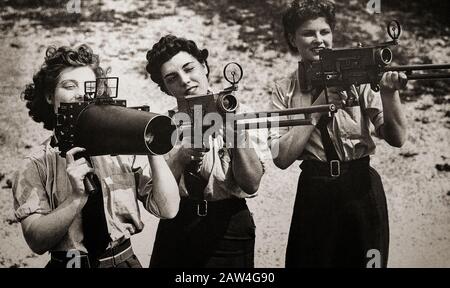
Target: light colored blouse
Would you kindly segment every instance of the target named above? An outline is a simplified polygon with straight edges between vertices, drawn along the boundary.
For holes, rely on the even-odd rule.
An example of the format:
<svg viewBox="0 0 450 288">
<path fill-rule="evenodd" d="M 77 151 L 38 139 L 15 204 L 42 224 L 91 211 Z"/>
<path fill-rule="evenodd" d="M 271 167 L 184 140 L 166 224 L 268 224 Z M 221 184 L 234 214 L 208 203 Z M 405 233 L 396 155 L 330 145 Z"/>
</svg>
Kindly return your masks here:
<svg viewBox="0 0 450 288">
<path fill-rule="evenodd" d="M 152 196 L 152 182 L 149 176 L 144 175 L 142 167 L 134 169 L 132 165 L 135 160 L 134 156 L 127 157 L 123 156 L 96 156 L 91 158 L 93 168 L 100 181 L 104 204 L 104 210 L 108 231 L 112 240 L 109 246 L 114 247 L 132 235 L 142 230 L 144 226 L 141 217 L 137 199 L 141 200 L 148 211 L 160 218 L 158 206 Z M 72 190 L 66 171 L 66 159 L 61 157 L 57 148 L 51 147 L 49 138 L 33 153 L 24 159 L 23 169 L 17 172 L 12 190 L 14 199 L 15 216 L 20 221 L 32 214 L 48 214 L 59 206 L 70 194 Z M 87 251 L 82 242 L 83 236 L 81 212 L 75 218 L 63 239 L 52 251 L 64 251 L 75 249 L 86 252 Z"/>
<path fill-rule="evenodd" d="M 366 156 L 374 154 L 376 148 L 372 137 L 372 133 L 379 137 L 379 128 L 384 124 L 381 97 L 379 93 L 371 90 L 370 85 L 362 85 L 357 87 L 352 86 L 350 90 L 359 101 L 360 106 L 347 107 L 343 109 L 339 109 L 327 127 L 331 139 L 338 155 L 341 161 L 349 161 L 362 158 Z M 282 110 L 290 108 L 307 107 L 312 105 L 312 97 L 310 93 L 303 93 L 300 89 L 297 70 L 289 76 L 276 82 L 272 95 L 271 107 L 275 110 Z M 319 129 L 315 128 L 301 155 L 299 155 L 298 160 L 313 160 L 326 161 L 325 152 L 322 143 Z M 268 142 L 272 149 L 274 149 L 273 140 L 278 139 L 289 131 L 293 127 L 270 128 Z M 346 99 L 348 92 L 332 92 L 330 88 L 329 93 L 330 99 Z M 304 115 L 298 115 L 296 116 L 280 116 L 279 119 L 305 119 Z"/>
</svg>

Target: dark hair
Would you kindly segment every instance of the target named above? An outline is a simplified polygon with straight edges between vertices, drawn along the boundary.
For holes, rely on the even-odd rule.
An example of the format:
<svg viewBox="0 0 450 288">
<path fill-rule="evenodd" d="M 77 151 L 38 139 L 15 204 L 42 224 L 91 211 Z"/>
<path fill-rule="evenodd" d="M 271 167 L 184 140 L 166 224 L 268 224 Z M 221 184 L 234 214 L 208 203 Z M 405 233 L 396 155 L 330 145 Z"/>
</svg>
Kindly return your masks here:
<svg viewBox="0 0 450 288">
<path fill-rule="evenodd" d="M 39 71 L 33 77 L 33 83 L 26 85 L 25 89 L 20 96 L 26 101 L 26 106 L 29 110 L 29 114 L 35 122 L 43 122 L 44 128 L 50 130 L 54 129 L 56 117 L 53 106 L 46 101 L 46 96 L 54 93 L 59 76 L 64 69 L 70 67 L 80 67 L 87 66 L 91 68 L 97 77 L 103 77 L 105 73 L 99 65 L 99 59 L 98 55 L 94 54 L 91 48 L 86 45 L 81 45 L 74 49 L 64 46 L 58 48 L 51 46 L 47 48 L 45 60 Z"/>
<path fill-rule="evenodd" d="M 335 6 L 333 2 L 328 0 L 293 0 L 290 6 L 285 12 L 282 17 L 282 21 L 284 29 L 284 35 L 289 47 L 292 52 L 297 53 L 298 51 L 296 47 L 291 44 L 290 40 L 290 36 L 295 34 L 296 30 L 305 22 L 309 20 L 315 19 L 320 17 L 324 17 L 330 26 L 333 31 L 335 26 L 336 21 L 335 16 Z"/>
<path fill-rule="evenodd" d="M 164 93 L 170 94 L 166 87 L 165 87 L 161 72 L 161 68 L 164 63 L 170 60 L 170 59 L 181 51 L 184 51 L 190 54 L 201 63 L 206 65 L 207 69 L 207 78 L 209 75 L 209 67 L 207 63 L 208 51 L 207 49 L 199 49 L 194 41 L 179 37 L 169 34 L 161 38 L 158 43 L 154 44 L 151 50 L 148 51 L 146 57 L 148 62 L 146 66 L 146 70 L 150 75 L 151 79 L 157 84 Z"/>
</svg>

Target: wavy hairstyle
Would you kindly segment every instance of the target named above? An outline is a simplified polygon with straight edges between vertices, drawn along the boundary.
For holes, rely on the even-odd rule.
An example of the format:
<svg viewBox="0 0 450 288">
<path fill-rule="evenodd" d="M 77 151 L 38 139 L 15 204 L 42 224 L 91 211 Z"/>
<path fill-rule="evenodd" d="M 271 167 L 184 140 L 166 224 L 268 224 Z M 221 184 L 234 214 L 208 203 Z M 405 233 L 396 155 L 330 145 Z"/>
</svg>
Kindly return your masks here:
<svg viewBox="0 0 450 288">
<path fill-rule="evenodd" d="M 298 53 L 298 51 L 296 47 L 292 45 L 289 39 L 291 35 L 294 35 L 296 31 L 304 22 L 321 17 L 324 17 L 330 26 L 333 31 L 336 23 L 335 10 L 335 6 L 333 2 L 329 0 L 295 0 L 291 2 L 291 3 L 289 8 L 284 13 L 282 18 L 282 22 L 284 30 L 284 36 L 291 52 Z"/>
<path fill-rule="evenodd" d="M 207 63 L 208 51 L 207 49 L 199 49 L 194 41 L 179 37 L 170 34 L 162 37 L 157 43 L 153 45 L 152 49 L 147 52 L 146 58 L 148 62 L 146 66 L 146 70 L 150 75 L 151 79 L 157 84 L 158 84 L 162 92 L 170 95 L 170 93 L 165 86 L 161 72 L 161 68 L 164 63 L 170 60 L 170 59 L 181 51 L 184 51 L 190 54 L 207 67 L 207 78 L 209 75 L 209 67 Z"/>
<path fill-rule="evenodd" d="M 28 114 L 37 122 L 43 122 L 45 129 L 53 130 L 56 122 L 56 117 L 53 106 L 46 101 L 46 95 L 53 95 L 61 73 L 65 68 L 74 67 L 82 67 L 87 66 L 91 68 L 97 77 L 102 77 L 105 75 L 104 71 L 99 65 L 100 60 L 98 55 L 93 53 L 92 49 L 88 46 L 84 44 L 74 48 L 64 46 L 57 48 L 53 46 L 48 47 L 46 51 L 45 61 L 38 72 L 33 77 L 33 83 L 27 84 L 21 95 L 22 99 L 26 101 L 26 106 L 29 110 Z"/>
</svg>

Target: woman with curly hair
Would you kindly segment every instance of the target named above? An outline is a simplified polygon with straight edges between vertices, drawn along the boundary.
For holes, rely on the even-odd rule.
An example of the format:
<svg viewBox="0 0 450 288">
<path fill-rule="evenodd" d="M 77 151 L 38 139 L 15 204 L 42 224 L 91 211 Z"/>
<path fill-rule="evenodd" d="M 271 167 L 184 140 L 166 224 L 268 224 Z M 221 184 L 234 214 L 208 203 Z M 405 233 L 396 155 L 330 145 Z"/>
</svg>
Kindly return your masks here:
<svg viewBox="0 0 450 288">
<path fill-rule="evenodd" d="M 135 157 L 113 156 L 77 157 L 86 149 L 75 147 L 67 152 L 65 158 L 61 157 L 57 146 L 58 138 L 54 134 L 24 160 L 23 169 L 17 173 L 13 188 L 15 215 L 21 224 L 25 239 L 32 250 L 39 254 L 50 252 L 51 259 L 46 268 L 81 267 L 141 267 L 131 247 L 130 236 L 142 230 L 144 225 L 141 219 L 137 199 L 141 200 L 148 211 L 161 218 L 173 218 L 177 213 L 179 202 L 178 188 L 171 172 L 162 156 L 148 156 L 150 177 L 144 174 L 142 168 L 133 167 Z M 32 84 L 27 85 L 22 95 L 29 110 L 29 115 L 37 122 L 43 122 L 45 129 L 51 130 L 55 128 L 56 114 L 61 103 L 83 102 L 85 96 L 84 83 L 105 75 L 99 64 L 99 58 L 86 44 L 73 49 L 69 47 L 48 47 L 44 63 L 38 72 L 34 75 Z M 88 173 L 93 173 L 93 178 L 98 190 L 88 196 L 83 180 Z"/>
<path fill-rule="evenodd" d="M 273 156 L 275 165 L 284 170 L 298 160 L 302 160 L 301 169 L 287 247 L 286 256 L 286 267 L 366 267 L 375 248 L 379 252 L 380 262 L 378 266 L 387 266 L 389 237 L 387 207 L 383 186 L 379 175 L 369 164 L 369 156 L 375 153 L 375 145 L 371 131 L 394 147 L 399 147 L 404 143 L 406 136 L 406 121 L 401 106 L 398 89 L 403 88 L 406 81 L 406 74 L 394 72 L 386 72 L 380 81 L 380 92 L 372 91 L 370 85 L 353 86 L 347 91 L 328 91 L 331 102 L 339 103 L 352 93 L 355 98 L 359 100 L 360 105 L 339 109 L 332 118 L 316 113 L 309 115 L 314 125 L 282 128 L 270 132 L 269 143 L 277 154 Z M 286 40 L 292 52 L 298 55 L 302 65 L 309 65 L 313 61 L 319 60 L 319 50 L 332 47 L 335 24 L 335 6 L 333 2 L 325 0 L 294 0 L 283 16 L 283 23 Z M 297 71 L 276 82 L 272 99 L 273 108 L 281 110 L 291 108 L 325 104 L 324 91 L 313 91 L 305 92 L 300 89 L 299 72 Z"/>
<path fill-rule="evenodd" d="M 217 136 L 210 139 L 208 144 L 209 150 L 192 149 L 192 137 L 184 133 L 181 145 L 176 146 L 169 155 L 168 163 L 179 185 L 181 200 L 179 214 L 173 219 L 160 221 L 151 258 L 150 267 L 182 267 L 249 268 L 254 266 L 255 225 L 245 199 L 256 195 L 263 172 L 263 166 L 257 153 L 254 138 L 245 132 L 235 137 L 247 142 L 232 147 L 225 144 L 223 134 L 219 132 Z M 188 96 L 209 94 L 211 90 L 208 79 L 209 69 L 207 62 L 208 53 L 207 49 L 199 49 L 194 41 L 170 35 L 161 38 L 147 54 L 147 69 L 153 81 L 158 84 L 161 90 L 167 94 L 181 100 Z M 193 162 L 199 164 L 195 176 L 190 173 Z M 201 181 L 205 185 L 197 185 Z M 196 119 L 190 119 L 191 123 Z"/>
</svg>

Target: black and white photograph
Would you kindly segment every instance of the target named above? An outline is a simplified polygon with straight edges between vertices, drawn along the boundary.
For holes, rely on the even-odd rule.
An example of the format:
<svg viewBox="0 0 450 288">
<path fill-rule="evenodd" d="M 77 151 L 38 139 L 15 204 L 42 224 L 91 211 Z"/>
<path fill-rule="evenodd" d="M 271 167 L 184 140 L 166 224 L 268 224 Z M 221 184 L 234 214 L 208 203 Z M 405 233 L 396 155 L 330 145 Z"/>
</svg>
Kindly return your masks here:
<svg viewBox="0 0 450 288">
<path fill-rule="evenodd" d="M 207 286 L 220 283 L 275 284 L 283 268 L 450 268 L 450 6 L 450 2 L 434 0 L 146 0 L 0 0 L 0 268 L 175 268 L 171 282 L 185 288 L 194 283 Z M 189 274 L 191 268 L 203 275 Z"/>
</svg>

